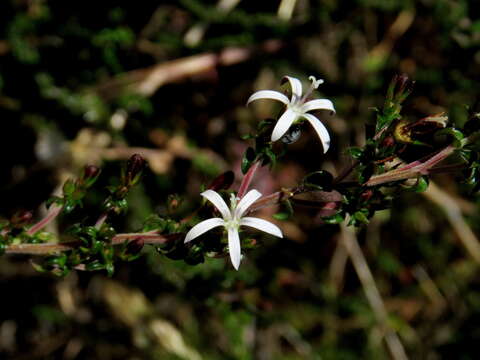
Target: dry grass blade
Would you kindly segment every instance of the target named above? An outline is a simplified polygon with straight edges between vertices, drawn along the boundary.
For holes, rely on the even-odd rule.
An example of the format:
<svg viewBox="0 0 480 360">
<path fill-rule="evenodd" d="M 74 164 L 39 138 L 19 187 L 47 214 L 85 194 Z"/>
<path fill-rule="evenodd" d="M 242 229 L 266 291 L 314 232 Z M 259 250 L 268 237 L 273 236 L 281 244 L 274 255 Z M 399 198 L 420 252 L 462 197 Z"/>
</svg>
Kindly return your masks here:
<svg viewBox="0 0 480 360">
<path fill-rule="evenodd" d="M 455 199 L 455 198 L 439 188 L 435 183 L 430 182 L 428 189 L 423 194 L 425 197 L 440 207 L 445 214 L 453 229 L 472 258 L 478 263 L 480 263 L 480 243 L 476 236 L 466 222 L 462 214 L 461 208 Z"/>
<path fill-rule="evenodd" d="M 97 87 L 97 92 L 105 99 L 112 99 L 126 91 L 137 93 L 146 96 L 151 96 L 159 88 L 165 84 L 180 81 L 187 78 L 213 70 L 218 66 L 227 66 L 239 63 L 250 59 L 257 51 L 271 53 L 278 51 L 282 46 L 281 42 L 274 40 L 270 40 L 257 47 L 233 47 L 227 48 L 219 53 L 205 53 L 182 58 L 163 63 L 147 68 L 132 70 L 106 82 Z"/>
<path fill-rule="evenodd" d="M 408 359 L 406 353 L 398 335 L 393 328 L 389 325 L 388 318 L 388 314 L 386 308 L 369 267 L 357 240 L 356 236 L 352 228 L 348 227 L 343 223 L 340 240 L 346 249 L 361 283 L 368 301 L 382 330 L 385 341 L 393 359 L 396 360 L 404 360 Z"/>
</svg>

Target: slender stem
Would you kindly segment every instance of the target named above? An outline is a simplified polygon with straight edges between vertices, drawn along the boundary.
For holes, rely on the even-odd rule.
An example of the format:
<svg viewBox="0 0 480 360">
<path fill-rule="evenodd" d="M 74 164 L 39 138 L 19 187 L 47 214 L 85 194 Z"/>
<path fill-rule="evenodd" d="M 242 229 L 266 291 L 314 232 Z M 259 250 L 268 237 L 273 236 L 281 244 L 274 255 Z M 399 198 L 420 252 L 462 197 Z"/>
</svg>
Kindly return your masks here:
<svg viewBox="0 0 480 360">
<path fill-rule="evenodd" d="M 472 258 L 478 263 L 480 263 L 480 241 L 470 227 L 464 218 L 460 207 L 453 197 L 438 187 L 435 183 L 431 182 L 426 192 L 422 193 L 425 197 L 434 203 L 442 209 L 456 234 Z"/>
<path fill-rule="evenodd" d="M 389 171 L 383 174 L 373 176 L 366 182 L 365 186 L 373 186 L 388 182 L 403 180 L 416 177 L 420 175 L 425 175 L 430 173 L 431 168 L 451 155 L 456 149 L 456 148 L 450 145 L 434 155 L 430 157 L 424 161 L 416 161 L 409 164 L 401 168 Z"/>
<path fill-rule="evenodd" d="M 244 196 L 248 189 L 250 185 L 257 170 L 260 166 L 260 161 L 257 161 L 252 164 L 243 178 L 238 191 L 237 196 L 237 197 L 241 199 Z"/>
<path fill-rule="evenodd" d="M 19 254 L 42 255 L 50 255 L 48 254 L 72 250 L 83 244 L 82 242 L 78 241 L 70 241 L 72 242 L 58 243 L 28 244 L 15 244 L 7 246 L 5 252 L 8 254 Z M 145 233 L 133 233 L 117 234 L 111 239 L 112 245 L 120 245 L 126 242 L 131 242 L 140 239 L 144 240 L 144 244 L 157 245 L 164 244 L 179 239 L 185 235 L 182 233 L 178 233 L 163 235 L 150 232 Z"/>
<path fill-rule="evenodd" d="M 100 229 L 106 220 L 108 216 L 108 214 L 107 213 L 103 213 L 98 219 L 95 224 L 95 228 L 98 229 Z"/>
<path fill-rule="evenodd" d="M 354 231 L 343 224 L 341 240 L 343 245 L 347 251 L 357 274 L 359 278 L 368 301 L 383 331 L 386 344 L 394 360 L 407 360 L 408 358 L 398 335 L 395 331 L 389 324 L 387 311 L 367 262 L 359 245 Z"/>
<path fill-rule="evenodd" d="M 333 180 L 333 184 L 337 184 L 343 180 L 351 174 L 352 172 L 360 163 L 358 160 L 355 160 L 350 166 L 346 168 Z"/>
<path fill-rule="evenodd" d="M 293 188 L 289 189 L 283 189 L 280 191 L 264 196 L 258 200 L 248 209 L 248 213 L 251 213 L 265 207 L 277 204 L 284 200 L 285 200 L 299 193 L 298 188 Z"/>
<path fill-rule="evenodd" d="M 28 230 L 26 232 L 27 235 L 32 236 L 50 223 L 60 214 L 63 209 L 63 206 L 61 205 L 56 204 L 52 204 L 48 211 L 46 216 L 41 220 L 35 224 Z"/>
</svg>

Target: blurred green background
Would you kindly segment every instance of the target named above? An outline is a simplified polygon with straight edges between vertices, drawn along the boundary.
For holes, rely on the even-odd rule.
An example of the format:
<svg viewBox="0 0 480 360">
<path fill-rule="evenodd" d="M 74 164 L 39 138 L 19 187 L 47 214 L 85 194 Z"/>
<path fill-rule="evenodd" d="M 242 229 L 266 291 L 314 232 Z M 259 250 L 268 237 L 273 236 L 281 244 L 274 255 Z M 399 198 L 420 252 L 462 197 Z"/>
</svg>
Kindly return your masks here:
<svg viewBox="0 0 480 360">
<path fill-rule="evenodd" d="M 299 76 L 306 85 L 309 74 L 326 80 L 316 95 L 333 100 L 338 114 L 321 118 L 332 133 L 332 149 L 325 155 L 308 127 L 273 172 L 261 171 L 254 186 L 265 194 L 297 183 L 308 172 L 324 168 L 335 173 L 351 163 L 345 153 L 346 147 L 364 145 L 364 125 L 375 118 L 371 107 L 381 106 L 388 83 L 395 73 L 406 73 L 416 82 L 413 93 L 404 106 L 404 115 L 411 120 L 446 111 L 453 123 L 464 124 L 470 111 L 478 111 L 480 82 L 480 17 L 474 0 L 361 0 L 203 1 L 197 0 L 124 2 L 120 1 L 3 0 L 0 4 L 0 213 L 5 219 L 19 209 L 35 210 L 39 218 L 44 210 L 42 203 L 87 163 L 103 166 L 99 187 L 88 196 L 84 209 L 50 228 L 56 232 L 79 220 L 94 223 L 107 186 L 118 181 L 119 167 L 132 153 L 139 153 L 149 160 L 149 170 L 130 195 L 128 216 L 113 220 L 118 231 L 136 231 L 150 213 L 165 214 L 167 195 L 174 193 L 183 196 L 185 214 L 198 203 L 200 188 L 223 171 L 233 169 L 240 180 L 239 163 L 247 143 L 239 138 L 255 128 L 259 120 L 275 115 L 280 108 L 271 102 L 260 102 L 247 109 L 244 104 L 253 91 L 264 89 L 279 90 L 282 75 Z M 60 279 L 33 271 L 28 257 L 4 256 L 0 260 L 0 359 L 387 359 L 391 357 L 384 343 L 384 324 L 380 324 L 338 238 L 345 235 L 336 225 L 320 225 L 313 210 L 298 208 L 294 218 L 280 223 L 286 238 L 259 237 L 260 246 L 248 252 L 237 273 L 226 259 L 209 259 L 196 267 L 160 256 L 153 248 L 144 248 L 144 256 L 132 263 L 118 264 L 112 279 L 101 273 L 77 272 Z M 398 334 L 409 357 L 417 359 L 476 359 L 480 337 L 480 266 L 462 244 L 479 241 L 478 197 L 466 196 L 453 175 L 434 177 L 435 191 L 425 194 L 405 194 L 358 233 L 358 239 L 389 314 L 388 325 Z M 268 208 L 261 214 L 270 217 L 277 210 Z"/>
</svg>

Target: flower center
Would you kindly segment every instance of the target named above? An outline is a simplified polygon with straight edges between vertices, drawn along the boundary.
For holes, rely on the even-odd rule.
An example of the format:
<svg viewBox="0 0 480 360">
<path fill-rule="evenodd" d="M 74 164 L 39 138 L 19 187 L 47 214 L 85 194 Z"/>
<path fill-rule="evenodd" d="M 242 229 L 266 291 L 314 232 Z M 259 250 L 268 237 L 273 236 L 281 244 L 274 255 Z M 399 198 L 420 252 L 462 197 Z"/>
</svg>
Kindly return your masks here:
<svg viewBox="0 0 480 360">
<path fill-rule="evenodd" d="M 224 226 L 227 229 L 238 229 L 240 225 L 239 220 L 237 219 L 233 219 L 225 221 Z"/>
</svg>

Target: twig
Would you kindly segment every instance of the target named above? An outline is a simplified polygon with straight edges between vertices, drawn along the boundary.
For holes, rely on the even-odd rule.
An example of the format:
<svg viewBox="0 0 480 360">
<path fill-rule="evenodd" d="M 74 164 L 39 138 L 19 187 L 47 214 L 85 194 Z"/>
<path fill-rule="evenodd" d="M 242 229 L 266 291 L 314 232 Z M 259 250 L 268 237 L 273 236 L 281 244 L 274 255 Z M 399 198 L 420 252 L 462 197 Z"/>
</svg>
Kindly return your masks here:
<svg viewBox="0 0 480 360">
<path fill-rule="evenodd" d="M 360 163 L 358 160 L 355 160 L 350 166 L 346 168 L 333 180 L 333 184 L 337 184 L 343 180 L 351 174 L 352 172 Z"/>
<path fill-rule="evenodd" d="M 341 242 L 337 242 L 337 245 L 333 254 L 332 258 L 330 262 L 329 271 L 329 276 L 330 282 L 334 287 L 337 293 L 340 293 L 342 288 L 344 284 L 345 270 L 348 259 L 348 254 L 345 248 Z"/>
<path fill-rule="evenodd" d="M 367 186 L 374 186 L 389 182 L 404 180 L 417 177 L 421 175 L 426 175 L 430 173 L 431 168 L 438 164 L 452 154 L 453 154 L 456 149 L 454 146 L 450 145 L 437 153 L 429 157 L 424 161 L 415 161 L 401 168 L 389 171 L 383 174 L 373 176 L 364 184 Z"/>
<path fill-rule="evenodd" d="M 95 227 L 97 230 L 100 229 L 105 222 L 108 216 L 108 214 L 107 213 L 103 213 L 98 219 L 95 224 Z"/>
<path fill-rule="evenodd" d="M 80 241 L 70 241 L 72 242 L 58 243 L 28 244 L 14 244 L 7 247 L 5 251 L 8 254 L 20 254 L 41 255 L 45 255 L 72 250 L 84 244 Z M 184 233 L 177 233 L 165 235 L 157 234 L 150 232 L 146 233 L 128 233 L 115 235 L 112 239 L 112 245 L 120 245 L 126 242 L 130 242 L 141 239 L 144 240 L 144 244 L 157 245 L 164 244 L 168 242 L 174 241 L 184 236 Z"/>
<path fill-rule="evenodd" d="M 208 23 L 197 23 L 190 28 L 186 33 L 184 37 L 184 41 L 187 46 L 195 47 L 201 42 L 208 27 Z M 216 6 L 216 10 L 220 13 L 227 14 L 233 10 L 238 4 L 241 0 L 219 0 Z"/>
<path fill-rule="evenodd" d="M 357 240 L 356 236 L 353 230 L 342 223 L 341 241 L 348 253 L 357 274 L 359 278 L 368 301 L 383 331 L 386 344 L 394 360 L 407 360 L 408 358 L 404 348 L 395 330 L 389 325 L 388 318 L 388 314 L 386 308 L 369 267 Z"/>
<path fill-rule="evenodd" d="M 282 20 L 287 21 L 291 20 L 295 7 L 297 0 L 282 0 L 277 11 L 277 13 L 278 17 Z"/>
<path fill-rule="evenodd" d="M 48 211 L 47 215 L 41 220 L 35 224 L 28 230 L 26 232 L 27 235 L 32 236 L 50 223 L 60 214 L 63 209 L 63 205 L 53 204 L 52 204 Z"/>
<path fill-rule="evenodd" d="M 246 61 L 258 52 L 274 53 L 278 51 L 283 45 L 279 40 L 270 40 L 254 47 L 229 47 L 224 49 L 219 53 L 203 53 L 170 61 L 155 65 L 151 67 L 133 70 L 118 76 L 98 86 L 96 90 L 103 98 L 109 100 L 114 98 L 126 90 L 146 96 L 151 96 L 157 89 L 166 84 L 186 79 L 199 74 L 205 73 L 214 69 L 218 66 L 228 66 Z"/>
<path fill-rule="evenodd" d="M 426 270 L 422 266 L 418 265 L 413 268 L 412 273 L 417 280 L 421 289 L 429 299 L 432 303 L 432 307 L 429 312 L 438 317 L 447 306 L 447 302 L 432 278 L 428 274 Z"/>
<path fill-rule="evenodd" d="M 480 263 L 480 245 L 479 241 L 463 217 L 460 207 L 452 196 L 442 190 L 434 183 L 430 182 L 428 189 L 423 195 L 442 209 L 456 234 L 471 256 L 477 263 Z"/>
</svg>

